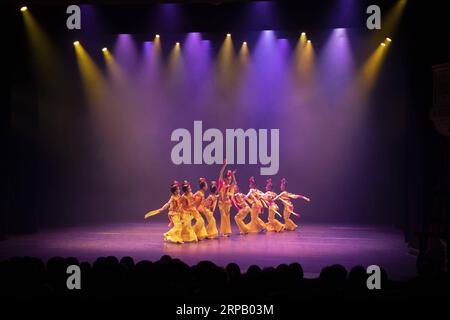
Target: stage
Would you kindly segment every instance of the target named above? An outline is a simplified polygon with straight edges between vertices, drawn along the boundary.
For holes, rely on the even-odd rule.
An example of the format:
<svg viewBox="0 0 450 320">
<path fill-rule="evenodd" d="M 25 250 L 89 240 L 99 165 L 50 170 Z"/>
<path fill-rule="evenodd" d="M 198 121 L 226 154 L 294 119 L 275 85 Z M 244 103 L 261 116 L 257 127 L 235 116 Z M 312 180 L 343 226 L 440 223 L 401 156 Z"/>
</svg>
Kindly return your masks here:
<svg viewBox="0 0 450 320">
<path fill-rule="evenodd" d="M 387 227 L 356 225 L 340 225 L 310 224 L 304 225 L 294 232 L 240 235 L 236 234 L 229 238 L 223 238 L 179 245 L 163 242 L 162 234 L 168 229 L 166 223 L 156 222 L 118 224 L 96 227 L 81 227 L 42 232 L 34 235 L 18 236 L 0 242 L 0 260 L 16 256 L 33 256 L 45 259 L 55 256 L 75 256 L 81 261 L 93 261 L 100 256 L 114 255 L 118 257 L 131 256 L 137 261 L 145 259 L 155 260 L 166 254 L 184 261 L 190 265 L 202 260 L 210 260 L 223 267 L 230 262 L 237 262 L 244 271 L 253 263 L 262 267 L 276 265 L 283 263 L 299 262 L 303 267 L 306 277 L 316 277 L 324 266 L 335 264 L 342 264 L 348 269 L 359 264 L 365 266 L 376 264 L 386 269 L 390 279 L 405 280 L 416 275 L 415 264 L 415 257 L 409 253 L 400 231 Z"/>
</svg>

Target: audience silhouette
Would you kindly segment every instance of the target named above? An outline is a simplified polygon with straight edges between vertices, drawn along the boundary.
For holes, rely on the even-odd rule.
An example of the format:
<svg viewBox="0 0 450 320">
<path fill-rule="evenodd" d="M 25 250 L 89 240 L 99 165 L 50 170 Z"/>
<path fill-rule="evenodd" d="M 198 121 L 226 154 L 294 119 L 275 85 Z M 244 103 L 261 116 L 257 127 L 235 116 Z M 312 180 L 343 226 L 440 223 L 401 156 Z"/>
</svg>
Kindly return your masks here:
<svg viewBox="0 0 450 320">
<path fill-rule="evenodd" d="M 393 281 L 388 278 L 386 272 L 382 269 L 381 290 L 368 290 L 366 283 L 368 276 L 364 267 L 355 265 L 348 273 L 344 266 L 338 264 L 324 267 L 318 278 L 305 278 L 302 266 L 298 263 L 281 264 L 276 267 L 261 268 L 255 265 L 250 266 L 244 274 L 236 263 L 230 263 L 223 268 L 210 261 L 201 261 L 194 266 L 190 266 L 178 259 L 166 255 L 153 262 L 144 260 L 136 263 L 132 257 L 127 256 L 119 259 L 113 256 L 99 257 L 93 263 L 79 262 L 75 257 L 51 257 L 46 264 L 41 259 L 28 257 L 15 257 L 8 260 L 0 261 L 0 288 L 3 297 L 14 298 L 130 298 L 176 299 L 180 301 L 201 301 L 218 300 L 222 301 L 247 298 L 272 300 L 328 298 L 382 298 L 393 299 L 416 298 L 448 298 L 450 285 L 448 273 L 437 272 L 432 268 L 423 267 L 416 277 L 407 281 Z M 67 270 L 68 265 L 79 265 L 81 272 L 81 290 L 68 290 L 66 283 L 68 277 Z"/>
</svg>

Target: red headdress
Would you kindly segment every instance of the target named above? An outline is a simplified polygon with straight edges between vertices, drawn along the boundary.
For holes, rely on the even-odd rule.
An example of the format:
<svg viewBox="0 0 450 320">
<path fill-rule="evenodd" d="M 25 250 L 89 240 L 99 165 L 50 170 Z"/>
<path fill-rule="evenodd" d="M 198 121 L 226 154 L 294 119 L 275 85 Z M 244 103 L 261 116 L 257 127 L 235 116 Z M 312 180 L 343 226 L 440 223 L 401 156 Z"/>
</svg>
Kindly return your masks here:
<svg viewBox="0 0 450 320">
<path fill-rule="evenodd" d="M 272 179 L 270 178 L 269 177 L 266 181 L 266 190 L 268 191 L 272 190 L 273 185 L 272 183 Z"/>
<path fill-rule="evenodd" d="M 256 186 L 256 182 L 254 176 L 251 176 L 249 179 L 249 185 L 252 186 Z"/>
<path fill-rule="evenodd" d="M 204 178 L 199 178 L 199 182 L 200 184 L 207 181 L 206 180 L 205 178 Z"/>
<path fill-rule="evenodd" d="M 174 180 L 171 186 L 175 186 L 179 187 L 180 185 L 178 181 L 176 180 Z"/>
<path fill-rule="evenodd" d="M 215 181 L 211 181 L 211 186 L 214 187 L 212 186 L 217 186 L 217 182 Z"/>
<path fill-rule="evenodd" d="M 288 187 L 287 186 L 288 182 L 287 181 L 285 178 L 282 178 L 280 183 L 281 185 L 282 186 Z"/>
<path fill-rule="evenodd" d="M 230 177 L 232 177 L 232 172 L 233 171 L 229 170 L 227 172 L 227 178 Z"/>
<path fill-rule="evenodd" d="M 190 185 L 189 181 L 185 180 L 184 179 L 183 186 L 190 186 Z"/>
</svg>

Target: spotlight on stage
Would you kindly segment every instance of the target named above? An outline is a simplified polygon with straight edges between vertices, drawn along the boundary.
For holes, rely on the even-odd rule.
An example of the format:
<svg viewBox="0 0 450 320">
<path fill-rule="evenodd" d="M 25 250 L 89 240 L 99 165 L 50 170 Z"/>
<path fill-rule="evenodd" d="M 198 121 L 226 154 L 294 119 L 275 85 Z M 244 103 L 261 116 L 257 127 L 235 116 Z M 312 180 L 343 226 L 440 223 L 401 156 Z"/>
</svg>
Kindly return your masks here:
<svg viewBox="0 0 450 320">
<path fill-rule="evenodd" d="M 247 42 L 245 40 L 243 43 L 243 46 L 247 46 Z"/>
<path fill-rule="evenodd" d="M 387 45 L 384 43 L 379 44 L 383 47 L 385 47 Z"/>
<path fill-rule="evenodd" d="M 392 40 L 388 37 L 387 36 L 385 40 L 388 42 L 391 42 Z"/>
<path fill-rule="evenodd" d="M 103 48 L 102 49 L 103 52 L 107 52 L 109 50 L 105 47 Z"/>
<path fill-rule="evenodd" d="M 161 35 L 157 34 L 156 33 L 155 38 L 159 38 L 158 39 L 161 37 L 159 36 Z"/>
<path fill-rule="evenodd" d="M 302 37 L 305 37 L 306 35 L 305 31 L 304 33 L 303 31 L 301 34 Z"/>
<path fill-rule="evenodd" d="M 306 40 L 308 41 L 306 42 L 310 44 L 311 42 L 311 40 Z"/>
<path fill-rule="evenodd" d="M 226 36 L 228 37 L 231 37 L 231 34 L 229 33 L 228 32 Z"/>
<path fill-rule="evenodd" d="M 24 6 L 20 8 L 20 11 L 23 12 L 27 11 L 29 9 L 25 6 Z"/>
<path fill-rule="evenodd" d="M 79 41 L 76 41 L 72 43 L 74 44 L 72 45 L 76 46 L 80 44 Z"/>
<path fill-rule="evenodd" d="M 180 46 L 180 43 L 178 42 L 175 43 L 176 46 Z"/>
</svg>

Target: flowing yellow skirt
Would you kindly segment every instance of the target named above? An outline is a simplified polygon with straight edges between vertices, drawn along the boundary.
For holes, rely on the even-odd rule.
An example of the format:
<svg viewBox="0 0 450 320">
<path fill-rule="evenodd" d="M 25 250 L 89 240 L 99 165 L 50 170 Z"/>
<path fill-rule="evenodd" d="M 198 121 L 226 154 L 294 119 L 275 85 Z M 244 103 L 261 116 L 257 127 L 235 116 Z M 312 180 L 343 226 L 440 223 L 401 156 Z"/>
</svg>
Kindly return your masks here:
<svg viewBox="0 0 450 320">
<path fill-rule="evenodd" d="M 285 228 L 285 230 L 292 231 L 296 230 L 297 226 L 298 227 L 294 222 L 294 221 L 290 219 L 291 212 L 290 212 L 288 208 L 285 208 L 283 212 L 283 216 Z"/>
<path fill-rule="evenodd" d="M 203 209 L 203 212 L 205 216 L 207 221 L 206 230 L 207 234 L 207 238 L 212 239 L 217 238 L 218 236 L 218 232 L 216 224 L 216 220 L 212 211 L 208 209 Z"/>
<path fill-rule="evenodd" d="M 275 211 L 271 208 L 269 206 L 268 219 L 268 223 L 266 224 L 267 230 L 267 231 L 276 232 L 280 232 L 284 230 L 285 229 L 285 225 L 283 224 L 275 218 Z"/>
<path fill-rule="evenodd" d="M 164 240 L 176 243 L 183 243 L 182 232 L 183 226 L 180 214 L 178 213 L 173 212 L 169 212 L 173 225 L 173 226 L 168 232 L 164 233 Z"/>
<path fill-rule="evenodd" d="M 208 235 L 205 226 L 205 222 L 203 218 L 197 209 L 193 208 L 191 211 L 191 214 L 195 220 L 195 222 L 193 226 L 193 228 L 198 240 L 202 240 L 206 238 Z"/>
<path fill-rule="evenodd" d="M 196 234 L 191 224 L 192 219 L 193 219 L 192 215 L 188 212 L 183 212 L 182 215 L 182 230 L 181 234 L 183 241 L 187 242 L 198 241 Z"/>
<path fill-rule="evenodd" d="M 249 232 L 249 229 L 247 225 L 244 221 L 244 220 L 249 213 L 250 211 L 250 207 L 248 206 L 244 206 L 246 207 L 241 208 L 234 218 L 235 220 L 235 222 L 239 229 L 240 233 L 241 234 L 245 234 Z"/>
<path fill-rule="evenodd" d="M 221 212 L 220 230 L 220 234 L 223 236 L 228 236 L 232 234 L 230 217 L 230 213 L 231 205 L 229 201 L 224 202 L 220 201 L 218 203 L 220 214 Z"/>
<path fill-rule="evenodd" d="M 251 216 L 251 220 L 249 224 L 248 225 L 248 229 L 250 233 L 258 233 L 262 231 L 267 229 L 265 224 L 263 220 L 259 218 L 260 211 L 260 207 L 254 203 L 251 208 L 250 214 Z"/>
</svg>

